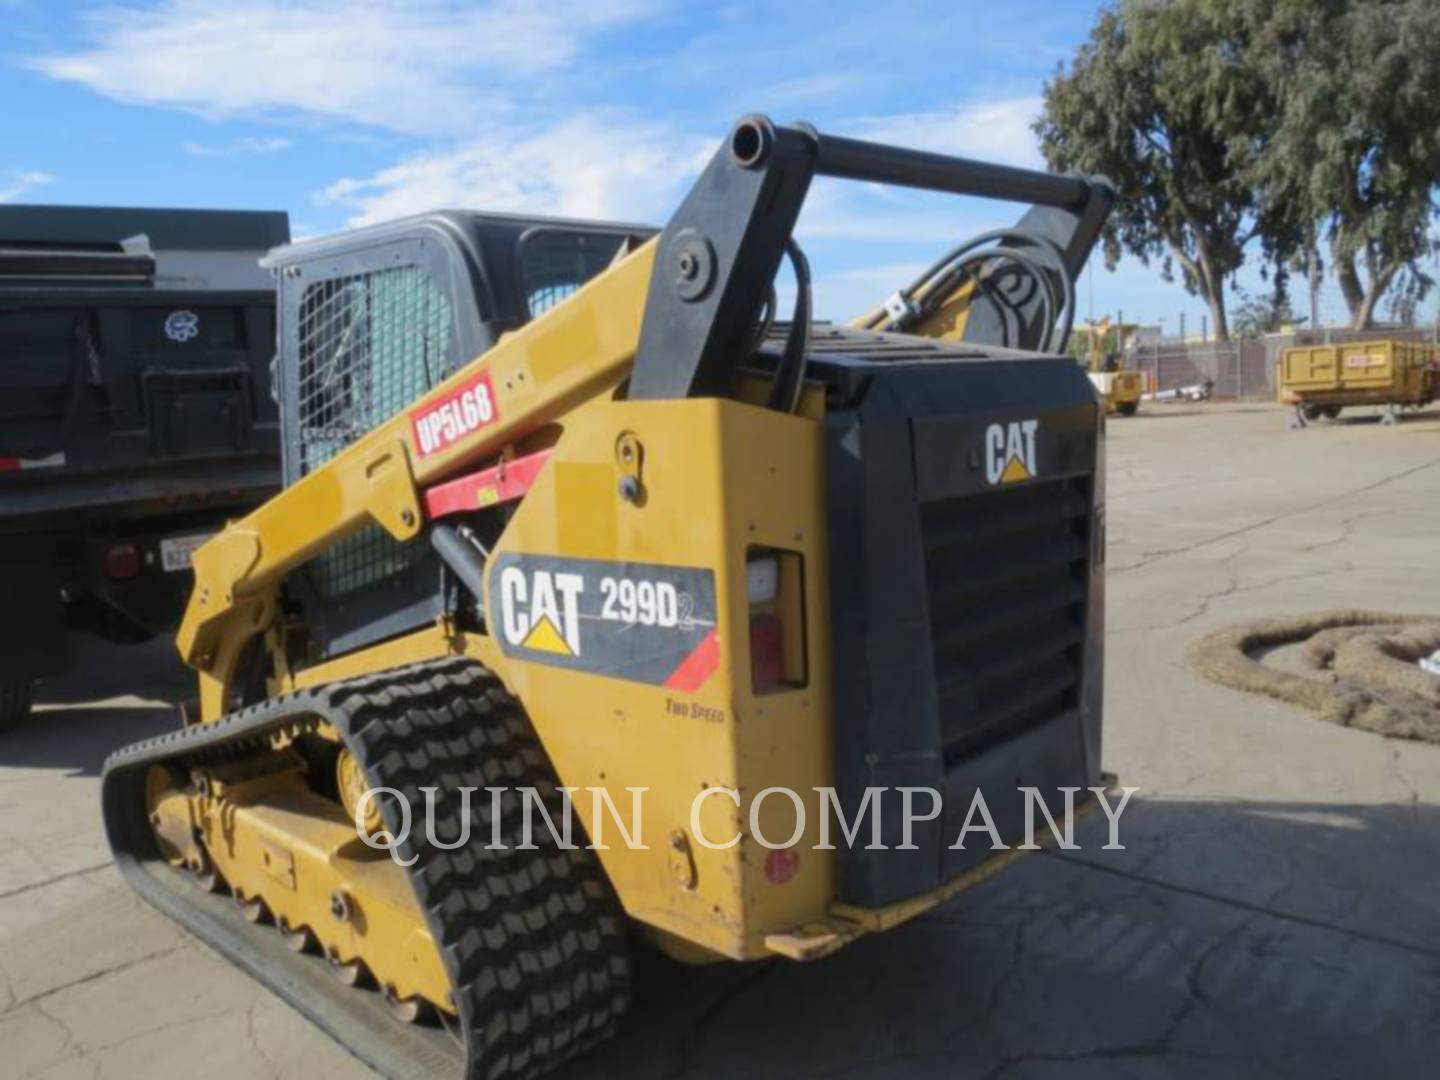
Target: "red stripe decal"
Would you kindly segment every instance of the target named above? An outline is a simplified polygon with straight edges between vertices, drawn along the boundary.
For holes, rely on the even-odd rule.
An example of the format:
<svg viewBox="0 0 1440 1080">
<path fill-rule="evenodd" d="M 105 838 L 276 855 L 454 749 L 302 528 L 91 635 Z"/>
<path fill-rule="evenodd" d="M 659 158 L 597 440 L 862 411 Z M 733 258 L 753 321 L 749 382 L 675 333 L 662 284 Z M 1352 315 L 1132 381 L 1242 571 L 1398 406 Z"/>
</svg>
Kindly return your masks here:
<svg viewBox="0 0 1440 1080">
<path fill-rule="evenodd" d="M 469 512 L 521 498 L 534 483 L 551 452 L 544 450 L 505 462 L 427 489 L 424 493 L 427 516 L 433 519 L 456 513 Z"/>
<path fill-rule="evenodd" d="M 664 688 L 685 692 L 694 692 L 702 686 L 719 665 L 720 649 L 716 630 L 712 628 L 705 637 L 664 682 Z"/>
</svg>

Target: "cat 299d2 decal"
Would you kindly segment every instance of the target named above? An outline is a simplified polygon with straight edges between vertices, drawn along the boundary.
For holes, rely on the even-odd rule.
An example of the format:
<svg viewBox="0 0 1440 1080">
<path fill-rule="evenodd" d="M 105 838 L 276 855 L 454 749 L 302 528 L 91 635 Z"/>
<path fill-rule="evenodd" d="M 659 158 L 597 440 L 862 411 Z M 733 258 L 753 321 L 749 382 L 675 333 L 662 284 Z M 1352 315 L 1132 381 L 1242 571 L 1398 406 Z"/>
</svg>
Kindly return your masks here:
<svg viewBox="0 0 1440 1080">
<path fill-rule="evenodd" d="M 488 584 L 492 628 L 506 656 L 685 691 L 698 690 L 719 665 L 714 576 L 711 570 L 637 563 L 508 554 L 500 554 L 490 569 Z"/>
</svg>

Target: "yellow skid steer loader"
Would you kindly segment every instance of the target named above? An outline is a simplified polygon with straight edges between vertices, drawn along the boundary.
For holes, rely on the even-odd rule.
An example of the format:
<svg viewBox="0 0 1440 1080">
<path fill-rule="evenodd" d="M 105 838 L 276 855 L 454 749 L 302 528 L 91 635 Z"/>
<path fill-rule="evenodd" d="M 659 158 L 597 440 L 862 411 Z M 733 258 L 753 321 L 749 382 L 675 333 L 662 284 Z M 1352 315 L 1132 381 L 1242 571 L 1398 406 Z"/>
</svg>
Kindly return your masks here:
<svg viewBox="0 0 1440 1080">
<path fill-rule="evenodd" d="M 1020 787 L 1085 789 L 1100 783 L 1104 417 L 1084 373 L 1060 351 L 1073 313 L 1073 281 L 1111 207 L 1107 184 L 847 140 L 750 116 L 736 125 L 665 229 L 442 212 L 276 251 L 285 490 L 195 551 L 195 586 L 177 643 L 199 678 L 199 707 L 178 731 L 116 751 L 103 770 L 104 822 L 120 868 L 142 896 L 287 999 L 373 1067 L 390 1076 L 528 1077 L 551 1069 L 613 1032 L 628 1004 L 631 939 L 642 935 L 682 960 L 814 958 L 921 913 L 999 865 L 989 843 L 951 844 L 978 791 L 1008 844 L 1022 836 Z M 815 175 L 1035 203 L 1020 231 L 976 264 L 944 338 L 811 324 L 807 265 L 791 234 Z M 788 253 L 800 283 L 793 319 L 777 322 L 773 283 Z M 856 844 L 824 843 L 836 820 L 866 823 Z M 914 813 L 915 790 L 935 792 L 937 812 Z"/>
</svg>

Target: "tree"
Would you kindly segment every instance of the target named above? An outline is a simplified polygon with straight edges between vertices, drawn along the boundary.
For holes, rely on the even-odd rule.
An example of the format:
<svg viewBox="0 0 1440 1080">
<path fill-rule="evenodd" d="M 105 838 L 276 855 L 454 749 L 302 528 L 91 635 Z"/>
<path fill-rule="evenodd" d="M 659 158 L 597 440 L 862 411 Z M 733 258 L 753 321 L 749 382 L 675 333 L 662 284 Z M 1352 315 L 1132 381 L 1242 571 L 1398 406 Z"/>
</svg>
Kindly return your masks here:
<svg viewBox="0 0 1440 1080">
<path fill-rule="evenodd" d="M 1225 286 L 1244 261 L 1246 248 L 1257 235 L 1270 256 L 1287 247 L 1290 218 L 1268 221 L 1251 177 L 1276 108 L 1273 90 L 1255 64 L 1251 38 L 1255 20 L 1246 16 L 1252 0 L 1170 0 L 1167 4 L 1128 0 L 1104 12 L 1069 67 L 1062 67 L 1045 87 L 1044 111 L 1035 128 L 1050 166 L 1104 174 L 1115 184 L 1117 200 L 1104 240 L 1107 264 L 1113 267 L 1124 249 L 1148 264 L 1159 258 L 1167 280 L 1178 263 L 1185 288 L 1208 304 L 1217 340 L 1229 340 Z"/>
<path fill-rule="evenodd" d="M 1388 307 L 1391 321 L 1397 325 L 1413 329 L 1419 323 L 1419 308 L 1434 284 L 1434 279 L 1411 265 L 1402 273 L 1391 290 Z"/>
<path fill-rule="evenodd" d="M 1256 337 L 1269 333 L 1279 332 L 1287 326 L 1305 321 L 1294 314 L 1285 285 L 1284 275 L 1278 275 L 1274 289 L 1267 295 L 1253 296 L 1243 289 L 1236 289 L 1238 301 L 1235 306 L 1232 322 L 1232 330 L 1238 337 Z"/>
<path fill-rule="evenodd" d="M 1435 217 L 1434 186 L 1440 178 L 1440 4 L 1425 0 L 1280 0 L 1246 8 L 1255 55 L 1265 79 L 1277 87 L 1279 106 L 1272 134 L 1252 171 L 1272 220 L 1283 218 L 1290 233 L 1324 237 L 1354 329 L 1370 327 L 1382 296 L 1403 279 L 1407 295 L 1418 287 L 1417 304 L 1429 289 L 1430 279 L 1419 270 L 1418 261 L 1436 249 L 1431 229 Z"/>
</svg>

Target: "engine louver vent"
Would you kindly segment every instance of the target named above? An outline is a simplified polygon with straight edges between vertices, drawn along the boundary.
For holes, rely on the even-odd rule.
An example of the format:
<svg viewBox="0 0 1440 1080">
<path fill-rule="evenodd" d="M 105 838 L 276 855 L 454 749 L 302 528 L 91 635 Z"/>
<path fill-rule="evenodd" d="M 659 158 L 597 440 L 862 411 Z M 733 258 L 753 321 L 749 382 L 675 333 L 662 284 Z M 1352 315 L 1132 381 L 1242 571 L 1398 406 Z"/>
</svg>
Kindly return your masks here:
<svg viewBox="0 0 1440 1080">
<path fill-rule="evenodd" d="M 934 662 L 943 742 L 947 766 L 1015 734 L 1078 709 L 1089 568 L 1088 479 L 1067 479 L 1002 488 L 991 493 L 924 504 L 921 508 Z"/>
</svg>

